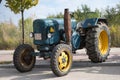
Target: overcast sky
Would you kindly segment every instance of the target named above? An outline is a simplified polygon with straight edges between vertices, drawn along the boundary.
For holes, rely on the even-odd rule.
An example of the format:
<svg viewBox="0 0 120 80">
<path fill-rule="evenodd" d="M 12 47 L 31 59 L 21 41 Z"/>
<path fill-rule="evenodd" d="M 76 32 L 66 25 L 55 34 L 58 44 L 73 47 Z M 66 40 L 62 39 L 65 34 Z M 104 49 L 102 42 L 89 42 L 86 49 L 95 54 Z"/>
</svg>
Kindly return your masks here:
<svg viewBox="0 0 120 80">
<path fill-rule="evenodd" d="M 107 6 L 114 7 L 119 3 L 120 5 L 120 0 L 39 0 L 39 3 L 37 4 L 38 5 L 31 8 L 28 10 L 26 10 L 24 14 L 25 18 L 31 17 L 40 18 L 45 18 L 49 15 L 52 14 L 56 14 L 60 12 L 64 12 L 65 7 L 66 8 L 69 8 L 70 11 L 73 11 L 77 9 L 78 7 L 81 8 L 81 5 L 84 4 L 88 5 L 88 7 L 89 7 L 94 11 L 96 8 L 100 10 L 104 10 Z M 5 6 L 5 0 L 2 0 L 1 4 L 0 5 L 0 22 L 8 21 L 12 20 L 14 23 L 15 24 L 17 25 L 18 24 L 18 20 L 22 17 L 21 16 L 20 14 L 14 14 L 13 11 L 12 13 L 10 9 L 5 7 L 4 4 Z"/>
</svg>

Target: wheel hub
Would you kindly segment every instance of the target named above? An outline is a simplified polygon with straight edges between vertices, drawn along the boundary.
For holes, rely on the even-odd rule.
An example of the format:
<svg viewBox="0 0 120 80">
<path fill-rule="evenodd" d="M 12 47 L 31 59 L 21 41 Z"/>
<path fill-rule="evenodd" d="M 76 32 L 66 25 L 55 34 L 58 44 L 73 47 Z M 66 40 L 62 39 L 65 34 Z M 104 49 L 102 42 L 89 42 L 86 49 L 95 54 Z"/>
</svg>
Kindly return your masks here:
<svg viewBox="0 0 120 80">
<path fill-rule="evenodd" d="M 65 52 L 61 52 L 61 53 L 58 59 L 60 60 L 58 60 L 59 62 L 59 66 L 60 70 L 64 71 L 67 67 L 69 63 L 68 62 L 68 56 Z"/>
<path fill-rule="evenodd" d="M 64 58 L 62 58 L 62 63 L 65 63 L 66 61 L 66 59 Z"/>
</svg>

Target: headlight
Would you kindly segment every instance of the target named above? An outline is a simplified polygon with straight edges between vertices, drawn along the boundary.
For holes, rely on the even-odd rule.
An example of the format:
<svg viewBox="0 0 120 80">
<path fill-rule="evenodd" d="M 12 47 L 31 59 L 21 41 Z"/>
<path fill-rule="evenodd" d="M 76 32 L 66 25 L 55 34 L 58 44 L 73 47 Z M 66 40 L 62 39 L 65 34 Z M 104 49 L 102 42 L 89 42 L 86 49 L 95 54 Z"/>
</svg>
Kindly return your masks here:
<svg viewBox="0 0 120 80">
<path fill-rule="evenodd" d="M 51 32 L 50 34 L 49 32 L 47 36 L 49 37 L 47 38 L 49 38 L 53 37 L 52 36 Z"/>
<path fill-rule="evenodd" d="M 34 37 L 34 33 L 32 32 L 29 34 L 30 38 L 33 38 Z"/>
</svg>

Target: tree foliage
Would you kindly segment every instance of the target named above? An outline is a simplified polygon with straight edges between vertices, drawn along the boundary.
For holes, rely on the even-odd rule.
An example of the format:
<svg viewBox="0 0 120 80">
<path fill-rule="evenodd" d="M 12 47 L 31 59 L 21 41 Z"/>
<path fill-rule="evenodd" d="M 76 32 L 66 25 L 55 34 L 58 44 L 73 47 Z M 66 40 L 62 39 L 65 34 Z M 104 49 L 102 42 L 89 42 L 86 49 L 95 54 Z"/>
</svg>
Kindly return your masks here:
<svg viewBox="0 0 120 80">
<path fill-rule="evenodd" d="M 76 19 L 77 21 L 81 21 L 86 19 L 87 18 L 94 18 L 99 17 L 100 13 L 98 9 L 97 8 L 94 12 L 92 11 L 91 10 L 87 5 L 81 5 L 82 8 L 81 9 L 79 8 L 78 7 L 76 11 L 75 9 L 75 11 L 71 13 L 71 17 Z M 50 15 L 46 18 L 63 18 L 64 16 L 61 12 L 56 15 Z"/>
<path fill-rule="evenodd" d="M 120 17 L 120 4 L 117 4 L 116 7 L 109 8 L 111 7 L 108 6 L 105 10 L 105 12 L 104 17 L 107 18 L 108 22 L 109 22 L 109 26 L 114 26 L 112 25 L 116 26 L 120 25 L 120 19 L 119 21 Z"/>
<path fill-rule="evenodd" d="M 96 9 L 95 11 L 91 11 L 91 10 L 87 5 L 83 5 L 81 7 L 83 8 L 79 9 L 78 7 L 78 9 L 74 11 L 74 17 L 77 21 L 81 21 L 86 19 L 89 18 L 94 18 L 99 17 L 100 12 L 98 12 L 100 11 Z"/>
<path fill-rule="evenodd" d="M 12 10 L 15 14 L 20 13 L 21 10 L 25 11 L 23 10 L 27 9 L 31 8 L 31 7 L 36 5 L 38 2 L 38 0 L 6 0 L 6 7 L 9 7 L 11 10 L 11 12 Z"/>
</svg>

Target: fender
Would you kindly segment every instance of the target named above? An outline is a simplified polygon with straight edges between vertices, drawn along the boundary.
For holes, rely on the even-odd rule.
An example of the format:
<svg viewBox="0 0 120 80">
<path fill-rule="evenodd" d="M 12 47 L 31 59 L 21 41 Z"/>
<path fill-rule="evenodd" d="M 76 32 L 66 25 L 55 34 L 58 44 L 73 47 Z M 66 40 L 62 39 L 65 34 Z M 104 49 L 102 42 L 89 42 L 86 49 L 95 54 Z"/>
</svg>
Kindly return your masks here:
<svg viewBox="0 0 120 80">
<path fill-rule="evenodd" d="M 81 41 L 81 37 L 79 33 L 80 32 L 74 31 L 72 35 L 71 41 L 73 50 L 75 50 L 79 49 L 81 44 L 80 45 Z"/>
<path fill-rule="evenodd" d="M 87 19 L 83 21 L 82 22 L 81 26 L 82 24 L 82 28 L 97 27 L 98 23 L 98 22 L 102 22 L 106 24 L 107 26 L 108 24 L 108 23 L 106 19 L 104 18 L 90 18 L 92 19 Z"/>
</svg>

